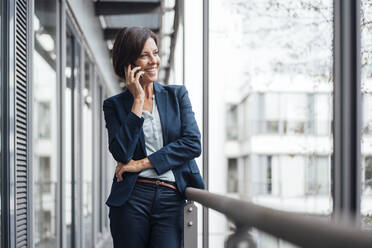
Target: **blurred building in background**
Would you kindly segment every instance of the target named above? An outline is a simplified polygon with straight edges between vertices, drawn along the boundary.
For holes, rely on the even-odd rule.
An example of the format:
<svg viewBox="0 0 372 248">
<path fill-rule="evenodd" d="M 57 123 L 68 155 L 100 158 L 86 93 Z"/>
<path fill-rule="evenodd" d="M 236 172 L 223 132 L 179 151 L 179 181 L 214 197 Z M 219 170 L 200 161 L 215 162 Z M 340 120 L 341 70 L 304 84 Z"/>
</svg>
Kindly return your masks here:
<svg viewBox="0 0 372 248">
<path fill-rule="evenodd" d="M 210 111 L 209 120 L 210 190 L 272 208 L 325 218 L 331 218 L 333 210 L 331 186 L 332 182 L 331 158 L 333 153 L 333 53 L 332 49 L 333 31 L 333 1 L 247 1 L 235 0 L 231 1 L 219 0 L 210 5 L 210 21 L 209 97 Z M 371 180 L 370 165 L 372 143 L 370 125 L 372 120 L 370 99 L 372 83 L 370 45 L 371 1 L 361 1 L 362 63 L 362 131 L 361 181 L 362 197 L 361 203 L 362 221 L 364 228 L 371 228 Z M 233 225 L 221 214 L 210 211 L 210 243 L 215 247 L 221 247 L 226 235 L 234 230 Z M 260 247 L 292 247 L 292 245 L 255 230 L 254 235 Z"/>
</svg>

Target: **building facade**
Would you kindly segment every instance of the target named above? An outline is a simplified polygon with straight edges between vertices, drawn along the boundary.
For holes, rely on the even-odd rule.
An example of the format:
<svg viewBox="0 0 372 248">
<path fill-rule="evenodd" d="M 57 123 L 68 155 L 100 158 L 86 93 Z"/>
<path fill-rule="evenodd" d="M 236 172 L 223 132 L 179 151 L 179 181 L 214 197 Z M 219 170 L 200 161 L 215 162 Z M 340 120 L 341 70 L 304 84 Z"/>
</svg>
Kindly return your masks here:
<svg viewBox="0 0 372 248">
<path fill-rule="evenodd" d="M 151 29 L 158 35 L 162 66 L 160 81 L 174 80 L 183 77 L 182 68 L 174 69 L 174 52 L 176 48 L 182 52 L 175 42 L 176 36 L 183 34 L 178 31 L 180 14 L 180 5 L 170 1 L 145 1 L 139 4 L 135 1 L 118 1 L 114 3 L 102 1 L 83 0 L 79 1 L 59 0 L 14 0 L 0 2 L 1 60 L 1 127 L 1 223 L 0 247 L 112 247 L 108 215 L 108 208 L 105 204 L 112 182 L 116 163 L 108 150 L 108 139 L 102 109 L 102 104 L 104 99 L 121 91 L 125 84 L 115 77 L 112 67 L 110 51 L 117 31 L 126 26 L 140 25 Z"/>
</svg>

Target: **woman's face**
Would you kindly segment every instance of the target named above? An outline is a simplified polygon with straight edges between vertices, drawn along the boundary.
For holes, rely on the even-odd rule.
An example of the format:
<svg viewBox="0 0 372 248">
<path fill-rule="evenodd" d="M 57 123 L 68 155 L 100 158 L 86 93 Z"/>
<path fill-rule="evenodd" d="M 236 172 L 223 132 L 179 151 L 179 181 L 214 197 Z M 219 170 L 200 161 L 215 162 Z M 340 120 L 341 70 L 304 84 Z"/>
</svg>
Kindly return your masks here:
<svg viewBox="0 0 372 248">
<path fill-rule="evenodd" d="M 145 72 L 142 77 L 141 81 L 150 82 L 156 81 L 158 77 L 158 73 L 160 65 L 160 60 L 158 48 L 153 38 L 148 38 L 146 42 L 145 43 L 140 56 L 139 56 L 135 62 L 136 66 L 141 66 L 141 70 Z"/>
</svg>

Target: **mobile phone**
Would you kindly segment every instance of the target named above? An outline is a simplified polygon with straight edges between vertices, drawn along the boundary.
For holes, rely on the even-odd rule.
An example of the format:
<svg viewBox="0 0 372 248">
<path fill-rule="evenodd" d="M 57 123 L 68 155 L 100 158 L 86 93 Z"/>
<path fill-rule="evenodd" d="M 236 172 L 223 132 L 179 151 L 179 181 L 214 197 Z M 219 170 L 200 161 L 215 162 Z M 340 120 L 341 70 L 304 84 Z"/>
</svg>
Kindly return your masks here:
<svg viewBox="0 0 372 248">
<path fill-rule="evenodd" d="M 131 70 L 132 70 L 136 67 L 138 67 L 133 63 L 131 63 Z M 140 70 L 137 70 L 134 75 L 135 78 L 137 74 Z M 142 75 L 139 77 L 142 78 Z"/>
</svg>

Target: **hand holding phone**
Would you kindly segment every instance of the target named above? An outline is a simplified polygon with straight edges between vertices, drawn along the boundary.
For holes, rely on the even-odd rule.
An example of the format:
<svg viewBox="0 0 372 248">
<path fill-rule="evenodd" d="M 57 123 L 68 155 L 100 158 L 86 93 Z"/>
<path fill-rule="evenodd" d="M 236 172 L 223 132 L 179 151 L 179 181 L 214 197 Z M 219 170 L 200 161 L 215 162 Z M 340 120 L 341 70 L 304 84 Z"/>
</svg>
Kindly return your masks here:
<svg viewBox="0 0 372 248">
<path fill-rule="evenodd" d="M 132 63 L 127 66 L 125 70 L 126 70 L 126 74 L 125 72 L 126 77 L 126 81 L 127 87 L 132 94 L 134 98 L 144 98 L 144 91 L 139 81 L 139 79 L 144 73 L 144 71 L 141 71 L 139 66 L 136 66 Z"/>
</svg>

